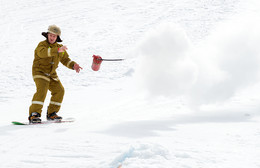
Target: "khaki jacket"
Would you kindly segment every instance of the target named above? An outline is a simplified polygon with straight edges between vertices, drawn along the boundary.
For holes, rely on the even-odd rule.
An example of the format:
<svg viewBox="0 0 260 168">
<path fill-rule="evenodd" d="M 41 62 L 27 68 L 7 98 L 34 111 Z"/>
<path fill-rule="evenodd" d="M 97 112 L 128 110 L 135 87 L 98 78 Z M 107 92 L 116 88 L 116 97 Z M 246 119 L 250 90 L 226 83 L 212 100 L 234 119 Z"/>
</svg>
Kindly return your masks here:
<svg viewBox="0 0 260 168">
<path fill-rule="evenodd" d="M 72 61 L 69 57 L 68 53 L 66 51 L 62 53 L 58 53 L 58 47 L 59 49 L 62 45 L 57 43 L 51 44 L 46 40 L 41 42 L 40 42 L 35 50 L 35 52 L 32 70 L 33 77 L 34 79 L 39 78 L 46 79 L 44 80 L 50 81 L 51 77 L 54 80 L 58 81 L 59 79 L 56 72 L 59 62 L 60 62 L 67 67 L 71 69 L 73 69 L 73 67 L 76 62 Z"/>
</svg>

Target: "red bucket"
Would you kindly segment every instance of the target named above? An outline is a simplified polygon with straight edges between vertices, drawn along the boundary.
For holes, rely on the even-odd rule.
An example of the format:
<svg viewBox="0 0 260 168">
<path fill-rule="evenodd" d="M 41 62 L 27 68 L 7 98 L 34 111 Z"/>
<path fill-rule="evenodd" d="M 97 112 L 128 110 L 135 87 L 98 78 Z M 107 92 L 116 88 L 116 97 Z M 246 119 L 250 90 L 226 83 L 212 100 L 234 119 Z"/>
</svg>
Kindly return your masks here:
<svg viewBox="0 0 260 168">
<path fill-rule="evenodd" d="M 91 67 L 93 71 L 98 71 L 100 68 L 100 66 L 103 60 L 102 61 L 102 57 L 95 55 L 93 55 L 93 62 Z"/>
</svg>

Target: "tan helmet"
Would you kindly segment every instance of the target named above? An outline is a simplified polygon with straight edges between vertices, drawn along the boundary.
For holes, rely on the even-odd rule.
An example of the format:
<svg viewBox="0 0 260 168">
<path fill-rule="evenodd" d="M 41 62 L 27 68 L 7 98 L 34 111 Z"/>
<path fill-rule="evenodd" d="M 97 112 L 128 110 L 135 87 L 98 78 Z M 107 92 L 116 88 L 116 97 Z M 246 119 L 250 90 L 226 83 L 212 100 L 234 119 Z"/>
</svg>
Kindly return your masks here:
<svg viewBox="0 0 260 168">
<path fill-rule="evenodd" d="M 50 25 L 48 28 L 48 33 L 51 33 L 56 35 L 59 36 L 61 35 L 61 31 L 59 27 L 55 25 Z"/>
<path fill-rule="evenodd" d="M 48 32 L 42 32 L 42 35 L 47 38 L 48 38 L 48 33 L 51 33 L 57 35 L 57 39 L 56 42 L 62 42 L 61 38 L 60 40 L 61 31 L 59 27 L 55 25 L 50 25 L 48 28 Z"/>
</svg>

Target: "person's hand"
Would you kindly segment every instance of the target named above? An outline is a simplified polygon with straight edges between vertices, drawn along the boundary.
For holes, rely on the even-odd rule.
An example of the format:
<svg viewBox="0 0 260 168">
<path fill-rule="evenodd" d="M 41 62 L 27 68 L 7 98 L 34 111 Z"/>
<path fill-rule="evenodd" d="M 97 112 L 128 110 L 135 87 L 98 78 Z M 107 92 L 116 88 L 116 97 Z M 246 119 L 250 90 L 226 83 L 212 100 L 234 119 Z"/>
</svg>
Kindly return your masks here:
<svg viewBox="0 0 260 168">
<path fill-rule="evenodd" d="M 68 49 L 66 46 L 63 46 L 59 48 L 58 51 L 59 53 L 64 52 Z"/>
<path fill-rule="evenodd" d="M 83 70 L 83 68 L 79 66 L 80 65 L 75 63 L 73 68 L 78 74 L 82 68 Z"/>
</svg>

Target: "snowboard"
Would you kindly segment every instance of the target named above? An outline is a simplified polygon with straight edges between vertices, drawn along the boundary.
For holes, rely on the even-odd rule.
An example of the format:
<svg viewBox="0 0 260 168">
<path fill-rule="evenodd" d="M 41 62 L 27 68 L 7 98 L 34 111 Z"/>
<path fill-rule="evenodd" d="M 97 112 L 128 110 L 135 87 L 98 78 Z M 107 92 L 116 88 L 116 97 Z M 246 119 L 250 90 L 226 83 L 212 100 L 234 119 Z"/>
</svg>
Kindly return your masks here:
<svg viewBox="0 0 260 168">
<path fill-rule="evenodd" d="M 52 121 L 43 121 L 40 123 L 32 123 L 26 122 L 12 121 L 12 124 L 17 125 L 40 125 L 45 124 L 60 123 L 67 123 L 74 122 L 74 119 L 66 119 L 59 121 L 60 120 Z"/>
</svg>

